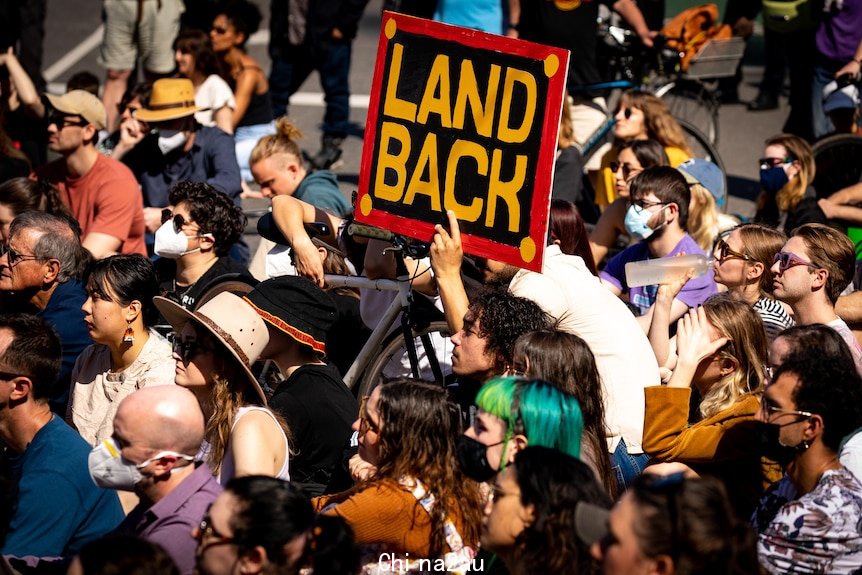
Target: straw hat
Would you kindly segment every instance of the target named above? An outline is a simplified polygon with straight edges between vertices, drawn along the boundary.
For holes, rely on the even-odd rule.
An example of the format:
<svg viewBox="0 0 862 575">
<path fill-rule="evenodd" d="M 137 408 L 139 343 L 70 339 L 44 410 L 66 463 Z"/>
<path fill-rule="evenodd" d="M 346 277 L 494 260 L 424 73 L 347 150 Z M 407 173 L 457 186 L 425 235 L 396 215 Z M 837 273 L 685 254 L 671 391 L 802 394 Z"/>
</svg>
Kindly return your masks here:
<svg viewBox="0 0 862 575">
<path fill-rule="evenodd" d="M 194 87 L 191 80 L 186 78 L 167 78 L 156 80 L 153 85 L 152 91 L 148 106 L 140 109 L 133 115 L 136 119 L 147 122 L 161 122 L 189 116 L 205 108 L 196 105 Z"/>
<path fill-rule="evenodd" d="M 266 397 L 250 367 L 257 360 L 269 341 L 269 335 L 267 325 L 251 305 L 239 297 L 229 292 L 223 292 L 212 298 L 195 311 L 191 311 L 168 299 L 160 296 L 153 297 L 155 305 L 172 326 L 174 332 L 179 333 L 188 321 L 193 321 L 196 328 L 203 329 L 216 340 L 235 358 L 247 380 L 259 396 L 264 406 L 267 402 Z"/>
</svg>

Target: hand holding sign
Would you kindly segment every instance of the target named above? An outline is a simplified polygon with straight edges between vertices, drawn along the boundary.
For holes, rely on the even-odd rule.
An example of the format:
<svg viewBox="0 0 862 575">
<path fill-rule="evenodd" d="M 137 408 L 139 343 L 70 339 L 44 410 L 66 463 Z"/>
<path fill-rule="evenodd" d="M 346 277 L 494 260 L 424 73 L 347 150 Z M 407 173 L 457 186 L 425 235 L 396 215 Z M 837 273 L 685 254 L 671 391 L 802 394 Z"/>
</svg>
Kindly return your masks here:
<svg viewBox="0 0 862 575">
<path fill-rule="evenodd" d="M 460 274 L 463 255 L 459 225 L 454 211 L 448 210 L 446 214 L 449 222 L 449 232 L 440 223 L 435 226 L 435 234 L 430 248 L 431 266 L 436 278 L 441 281 L 455 277 L 460 278 Z"/>
</svg>

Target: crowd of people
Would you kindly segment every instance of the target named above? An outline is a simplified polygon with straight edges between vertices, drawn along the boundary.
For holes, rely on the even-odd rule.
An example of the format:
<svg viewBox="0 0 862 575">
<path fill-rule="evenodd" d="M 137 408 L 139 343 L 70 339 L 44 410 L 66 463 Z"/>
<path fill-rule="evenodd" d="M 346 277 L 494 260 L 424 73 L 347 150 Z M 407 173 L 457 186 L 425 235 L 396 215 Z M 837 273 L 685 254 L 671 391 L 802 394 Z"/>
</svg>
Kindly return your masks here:
<svg viewBox="0 0 862 575">
<path fill-rule="evenodd" d="M 0 62 L 0 572 L 183 574 L 276 573 L 364 574 L 453 572 L 589 574 L 859 573 L 862 565 L 862 294 L 857 252 L 845 229 L 856 217 L 856 186 L 824 199 L 814 190 L 816 167 L 808 135 L 784 133 L 765 138 L 757 210 L 751 219 L 727 215 L 726 173 L 694 153 L 662 99 L 636 90 L 623 93 L 616 107 L 612 146 L 585 165 L 576 146 L 605 102 L 603 95 L 573 91 L 562 115 L 548 235 L 541 272 L 465 253 L 456 213 L 447 211 L 423 257 L 395 258 L 391 243 L 349 234 L 353 210 L 334 174 L 348 132 L 351 43 L 367 0 L 271 3 L 270 73 L 245 50 L 263 15 L 249 0 L 223 2 L 163 1 L 105 0 L 104 89 L 92 74 L 76 74 L 64 94 L 40 93 L 42 81 L 9 50 Z M 328 285 L 327 274 L 390 278 L 409 273 L 415 306 L 448 326 L 439 382 L 423 381 L 397 362 L 361 392 L 344 384 L 351 366 L 397 293 Z M 386 5 L 442 21 L 579 50 L 569 69 L 570 89 L 599 75 L 593 33 L 597 4 L 437 1 Z M 316 69 L 328 101 L 320 151 L 307 155 L 287 114 L 289 98 Z M 688 255 L 707 263 L 650 285 L 629 280 L 628 265 Z M 242 199 L 253 193 L 272 200 L 255 254 L 245 242 Z M 650 46 L 650 18 L 631 0 L 609 3 Z M 860 16 L 862 2 L 828 2 L 822 25 L 847 35 L 844 10 Z M 862 36 L 834 45 L 860 44 L 850 63 L 818 67 L 818 75 L 858 73 Z M 834 89 L 823 93 L 826 112 L 836 112 Z M 131 80 L 138 57 L 147 82 Z"/>
</svg>

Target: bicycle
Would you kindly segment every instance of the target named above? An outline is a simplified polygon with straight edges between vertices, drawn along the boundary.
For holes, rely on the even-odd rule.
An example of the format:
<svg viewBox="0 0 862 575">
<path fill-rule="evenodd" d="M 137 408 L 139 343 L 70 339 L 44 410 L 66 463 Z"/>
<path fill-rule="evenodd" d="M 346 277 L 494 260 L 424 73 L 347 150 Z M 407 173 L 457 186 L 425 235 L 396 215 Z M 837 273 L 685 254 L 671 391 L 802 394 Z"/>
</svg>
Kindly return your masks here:
<svg viewBox="0 0 862 575">
<path fill-rule="evenodd" d="M 324 279 L 327 287 L 343 287 L 396 292 L 397 296 L 388 306 L 343 379 L 344 383 L 360 397 L 368 395 L 375 385 L 385 378 L 412 376 L 419 379 L 432 380 L 442 386 L 448 373 L 452 347 L 448 325 L 439 309 L 429 313 L 428 306 L 417 305 L 416 297 L 411 288 L 415 276 L 409 275 L 404 258 L 422 259 L 428 256 L 430 245 L 412 240 L 383 229 L 352 222 L 347 228 L 348 234 L 392 243 L 392 247 L 386 249 L 394 254 L 396 269 L 396 279 L 371 279 L 361 276 L 325 274 Z M 286 239 L 276 228 L 271 215 L 260 218 L 257 228 L 261 236 L 282 245 L 289 245 Z M 329 226 L 321 221 L 305 225 L 310 237 L 329 234 Z"/>
</svg>

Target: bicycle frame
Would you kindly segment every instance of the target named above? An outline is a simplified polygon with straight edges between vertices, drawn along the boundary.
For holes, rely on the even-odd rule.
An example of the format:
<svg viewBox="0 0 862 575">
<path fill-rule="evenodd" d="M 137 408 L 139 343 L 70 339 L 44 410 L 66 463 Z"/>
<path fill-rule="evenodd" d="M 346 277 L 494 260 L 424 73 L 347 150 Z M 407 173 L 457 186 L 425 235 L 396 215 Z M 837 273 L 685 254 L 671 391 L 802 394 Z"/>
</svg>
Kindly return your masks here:
<svg viewBox="0 0 862 575">
<path fill-rule="evenodd" d="M 359 376 L 366 370 L 373 357 L 373 352 L 380 348 L 390 329 L 401 313 L 407 310 L 412 300 L 412 293 L 408 276 L 400 276 L 397 280 L 387 279 L 379 279 L 373 280 L 366 277 L 356 276 L 324 275 L 327 286 L 369 289 L 380 291 L 398 291 L 398 297 L 390 304 L 343 379 L 348 388 L 352 389 Z"/>
</svg>

